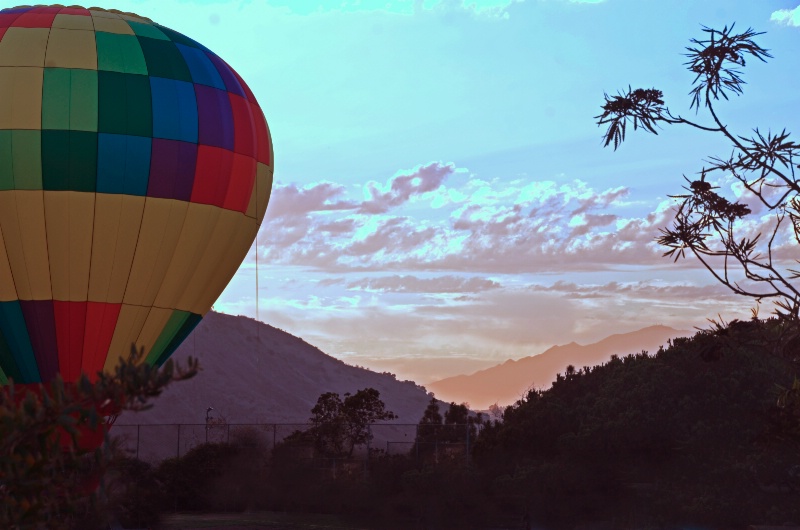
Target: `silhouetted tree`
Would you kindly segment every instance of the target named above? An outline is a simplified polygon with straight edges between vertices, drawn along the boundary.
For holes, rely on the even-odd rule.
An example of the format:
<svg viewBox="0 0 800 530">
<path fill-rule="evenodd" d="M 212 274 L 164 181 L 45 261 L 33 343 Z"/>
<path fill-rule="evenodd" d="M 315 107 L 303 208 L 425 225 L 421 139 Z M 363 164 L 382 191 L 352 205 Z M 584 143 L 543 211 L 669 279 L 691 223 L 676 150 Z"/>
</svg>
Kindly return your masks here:
<svg viewBox="0 0 800 530">
<path fill-rule="evenodd" d="M 417 427 L 415 442 L 412 452 L 417 458 L 434 453 L 437 449 L 437 444 L 442 440 L 443 422 L 443 417 L 440 411 L 439 402 L 432 396 Z"/>
<path fill-rule="evenodd" d="M 665 104 L 662 92 L 656 89 L 631 88 L 614 96 L 606 94 L 602 114 L 596 117 L 598 125 L 609 125 L 604 137 L 604 146 L 613 144 L 615 151 L 624 140 L 627 124 L 657 134 L 656 128 L 663 124 L 685 125 L 724 136 L 732 145 L 731 155 L 724 157 L 711 157 L 707 166 L 701 167 L 698 179 L 686 179 L 685 193 L 675 196 L 680 201 L 672 227 L 663 229 L 658 241 L 668 249 L 664 255 L 677 259 L 693 254 L 717 280 L 734 292 L 757 300 L 772 299 L 777 303 L 776 313 L 780 316 L 797 322 L 800 305 L 800 273 L 793 268 L 800 238 L 800 183 L 795 172 L 800 147 L 784 129 L 779 133 L 755 131 L 748 137 L 734 133 L 718 116 L 715 106 L 718 101 L 743 92 L 742 69 L 749 58 L 765 61 L 772 56 L 752 39 L 760 34 L 751 29 L 736 34 L 732 25 L 719 30 L 703 27 L 706 39 L 692 39 L 686 53 L 688 69 L 695 75 L 691 92 L 691 107 L 697 112 L 703 107 L 710 117 L 710 122 L 703 124 L 673 114 Z M 751 208 L 746 204 L 729 200 L 708 179 L 714 174 L 732 175 L 771 215 L 770 221 L 756 235 L 752 229 Z"/>
<path fill-rule="evenodd" d="M 452 401 L 442 417 L 438 401 L 432 397 L 418 425 L 415 451 L 417 455 L 421 452 L 426 454 L 435 451 L 437 443 L 465 443 L 469 440 L 475 440 L 477 433 L 477 426 L 483 422 L 480 413 L 476 416 L 470 414 L 467 404 L 457 404 Z"/>
<path fill-rule="evenodd" d="M 425 410 L 422 418 L 419 424 L 422 425 L 441 425 L 443 421 L 440 411 L 439 402 L 434 398 L 436 397 L 431 397 L 430 401 Z"/>
<path fill-rule="evenodd" d="M 466 403 L 458 404 L 451 402 L 448 409 L 445 413 L 444 420 L 444 424 L 448 427 L 446 433 L 446 440 L 449 442 L 466 443 L 470 440 L 474 441 L 477 434 L 477 425 L 482 424 L 482 416 L 479 412 L 477 415 L 471 415 Z"/>
<path fill-rule="evenodd" d="M 386 410 L 385 403 L 381 400 L 379 391 L 373 388 L 364 388 L 353 395 L 345 393 L 343 401 L 337 393 L 331 392 L 323 393 L 318 399 L 317 404 L 312 408 L 310 421 L 313 425 L 311 430 L 316 442 L 317 449 L 322 455 L 335 457 L 351 456 L 356 446 L 365 444 L 373 438 L 369 425 L 378 421 L 395 419 L 397 416 L 391 411 Z"/>
</svg>

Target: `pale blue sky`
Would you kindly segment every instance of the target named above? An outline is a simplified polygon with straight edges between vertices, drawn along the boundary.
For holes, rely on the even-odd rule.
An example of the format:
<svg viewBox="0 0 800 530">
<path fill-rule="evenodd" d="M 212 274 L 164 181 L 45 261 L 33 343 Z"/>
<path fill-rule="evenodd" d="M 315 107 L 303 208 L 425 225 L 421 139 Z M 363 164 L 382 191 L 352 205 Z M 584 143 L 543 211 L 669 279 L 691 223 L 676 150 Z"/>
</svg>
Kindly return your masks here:
<svg viewBox="0 0 800 530">
<path fill-rule="evenodd" d="M 590 340 L 660 322 L 685 329 L 704 324 L 706 317 L 746 314 L 750 304 L 726 295 L 693 266 L 673 267 L 651 241 L 669 220 L 669 194 L 679 191 L 681 176 L 699 170 L 703 156 L 728 153 L 727 144 L 699 131 L 670 128 L 657 137 L 635 134 L 616 152 L 600 147 L 602 131 L 594 123 L 604 95 L 629 86 L 660 87 L 673 110 L 688 115 L 691 74 L 684 69 L 682 54 L 691 37 L 701 37 L 700 24 L 716 27 L 731 23 L 768 32 L 757 40 L 776 56 L 766 64 L 747 64 L 745 95 L 719 107 L 726 122 L 744 135 L 752 127 L 799 130 L 800 12 L 797 0 L 757 0 L 608 0 L 600 2 L 557 0 L 389 0 L 301 1 L 126 0 L 107 6 L 139 13 L 204 43 L 231 64 L 250 85 L 264 110 L 274 138 L 276 187 L 259 240 L 260 299 L 255 295 L 255 250 L 216 305 L 217 310 L 255 316 L 300 336 L 339 358 L 423 381 L 538 352 L 555 343 Z"/>
</svg>

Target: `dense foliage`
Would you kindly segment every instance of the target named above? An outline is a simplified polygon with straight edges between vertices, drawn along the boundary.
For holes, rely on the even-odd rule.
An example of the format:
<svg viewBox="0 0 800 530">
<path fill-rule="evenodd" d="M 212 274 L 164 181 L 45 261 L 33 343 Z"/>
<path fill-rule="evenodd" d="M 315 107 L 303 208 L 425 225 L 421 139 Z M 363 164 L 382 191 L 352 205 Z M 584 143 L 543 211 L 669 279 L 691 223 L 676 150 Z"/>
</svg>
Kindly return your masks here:
<svg viewBox="0 0 800 530">
<path fill-rule="evenodd" d="M 160 368 L 141 363 L 143 352 L 132 349 L 130 357 L 122 360 L 113 373 L 100 373 L 92 383 L 85 375 L 74 385 L 65 385 L 59 378 L 47 385 L 3 386 L 0 390 L 0 528 L 90 528 L 93 523 L 102 524 L 102 508 L 97 502 L 103 498 L 102 478 L 113 458 L 111 446 L 102 443 L 107 430 L 105 426 L 106 417 L 127 410 L 141 410 L 149 407 L 148 400 L 157 396 L 173 381 L 186 379 L 196 374 L 198 365 L 190 358 L 188 367 L 176 369 L 171 360 Z"/>
<path fill-rule="evenodd" d="M 611 520 L 618 524 L 686 523 L 724 525 L 760 522 L 800 521 L 800 454 L 796 429 L 800 416 L 778 405 L 787 391 L 776 387 L 775 382 L 791 387 L 800 350 L 787 357 L 771 353 L 775 343 L 781 340 L 786 324 L 776 320 L 736 322 L 681 339 L 652 356 L 643 353 L 619 358 L 592 369 L 571 370 L 559 376 L 549 390 L 529 392 L 525 399 L 505 411 L 504 422 L 484 429 L 475 455 L 483 468 L 495 470 L 494 486 L 499 497 L 518 495 L 543 522 Z"/>
<path fill-rule="evenodd" d="M 674 342 L 653 355 L 642 353 L 617 357 L 598 367 L 565 370 L 548 390 L 535 390 L 505 411 L 501 422 L 481 423 L 461 405 L 452 404 L 443 414 L 433 400 L 420 421 L 416 443 L 408 453 L 389 455 L 373 450 L 367 456 L 328 458 L 312 436 L 295 435 L 272 449 L 265 443 L 200 446 L 179 459 L 168 460 L 151 472 L 163 488 L 159 496 L 168 510 L 255 509 L 346 514 L 368 523 L 370 528 L 485 528 L 495 526 L 521 527 L 527 520 L 542 528 L 568 528 L 587 523 L 603 523 L 616 528 L 668 528 L 691 524 L 718 527 L 744 528 L 749 524 L 800 522 L 800 385 L 794 377 L 800 362 L 800 347 L 786 340 L 788 323 L 772 318 L 720 325 Z"/>
</svg>

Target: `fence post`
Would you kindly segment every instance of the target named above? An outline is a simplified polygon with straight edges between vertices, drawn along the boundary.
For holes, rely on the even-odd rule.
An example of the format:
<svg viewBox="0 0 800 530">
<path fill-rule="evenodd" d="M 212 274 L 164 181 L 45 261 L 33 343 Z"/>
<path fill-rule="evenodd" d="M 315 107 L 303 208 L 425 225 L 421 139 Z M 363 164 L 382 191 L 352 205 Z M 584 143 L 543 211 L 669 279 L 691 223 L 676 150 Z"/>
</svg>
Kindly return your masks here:
<svg viewBox="0 0 800 530">
<path fill-rule="evenodd" d="M 470 461 L 470 430 L 471 424 L 470 426 L 469 421 L 466 426 L 466 450 L 465 454 L 466 462 L 469 463 Z"/>
<path fill-rule="evenodd" d="M 369 476 L 369 469 L 371 453 L 371 441 L 372 439 L 371 424 L 368 424 L 367 427 L 368 431 L 367 440 L 367 447 L 366 470 L 366 475 Z"/>
<path fill-rule="evenodd" d="M 415 442 L 416 462 L 418 466 L 419 464 L 419 447 L 420 443 L 419 432 L 419 424 L 416 425 Z"/>
</svg>

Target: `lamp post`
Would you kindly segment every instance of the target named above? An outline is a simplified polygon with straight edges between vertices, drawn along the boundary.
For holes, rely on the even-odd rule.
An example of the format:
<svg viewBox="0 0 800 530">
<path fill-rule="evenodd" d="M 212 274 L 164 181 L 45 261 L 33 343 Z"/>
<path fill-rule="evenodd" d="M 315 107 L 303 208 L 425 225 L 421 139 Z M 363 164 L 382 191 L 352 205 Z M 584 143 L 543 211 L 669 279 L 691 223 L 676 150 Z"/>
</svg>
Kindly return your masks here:
<svg viewBox="0 0 800 530">
<path fill-rule="evenodd" d="M 208 441 L 208 435 L 210 416 L 210 412 L 214 410 L 212 407 L 208 407 L 206 411 L 205 438 L 205 442 L 207 445 Z"/>
</svg>

